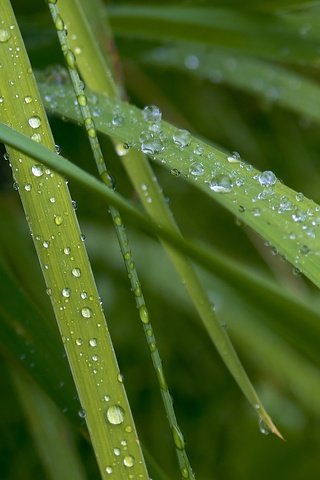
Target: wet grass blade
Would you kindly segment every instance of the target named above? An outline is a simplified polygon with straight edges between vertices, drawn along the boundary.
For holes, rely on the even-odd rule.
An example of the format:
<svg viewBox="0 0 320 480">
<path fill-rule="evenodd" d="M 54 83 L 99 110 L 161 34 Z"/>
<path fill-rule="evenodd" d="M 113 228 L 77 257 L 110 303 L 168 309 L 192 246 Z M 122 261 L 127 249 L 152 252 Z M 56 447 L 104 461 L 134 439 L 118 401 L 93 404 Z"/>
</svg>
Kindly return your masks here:
<svg viewBox="0 0 320 480">
<path fill-rule="evenodd" d="M 77 389 L 81 404 L 80 414 L 86 419 L 102 478 L 108 478 L 111 470 L 115 478 L 126 479 L 129 470 L 144 479 L 148 477 L 129 405 L 119 371 L 104 315 L 67 186 L 64 178 L 7 145 L 10 161 L 47 286 L 47 292 L 50 297 Z M 3 67 L 0 72 L 1 94 L 0 119 L 24 133 L 35 147 L 39 142 L 54 151 L 54 143 L 46 116 L 19 30 L 9 0 L 2 4 L 3 19 L 0 48 Z M 127 450 L 115 458 L 114 447 L 126 441 Z M 19 52 L 18 60 L 12 55 L 12 51 Z"/>
</svg>

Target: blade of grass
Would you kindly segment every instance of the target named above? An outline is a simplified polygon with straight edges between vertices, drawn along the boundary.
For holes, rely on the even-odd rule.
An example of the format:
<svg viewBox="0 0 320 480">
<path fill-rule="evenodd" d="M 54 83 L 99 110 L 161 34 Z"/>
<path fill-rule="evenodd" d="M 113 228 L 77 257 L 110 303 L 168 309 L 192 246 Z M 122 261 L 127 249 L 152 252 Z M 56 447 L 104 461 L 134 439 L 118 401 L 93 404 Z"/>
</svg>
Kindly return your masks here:
<svg viewBox="0 0 320 480">
<path fill-rule="evenodd" d="M 129 241 L 119 210 L 110 205 L 109 210 L 111 215 L 121 251 L 128 275 L 132 291 L 134 295 L 136 304 L 143 327 L 146 341 L 150 351 L 153 364 L 158 380 L 161 394 L 166 412 L 169 425 L 173 435 L 179 467 L 183 478 L 190 478 L 191 480 L 195 478 L 186 452 L 184 439 L 177 422 L 172 399 L 166 380 L 158 348 L 150 320 L 149 312 L 147 308 L 134 260 L 131 251 Z M 84 89 L 83 83 L 80 79 L 76 65 L 74 53 L 67 38 L 63 19 L 60 14 L 57 4 L 50 3 L 49 6 L 53 21 L 56 27 L 58 36 L 62 50 L 65 54 L 69 73 L 79 106 L 96 165 L 101 179 L 109 189 L 113 189 L 113 181 L 108 171 L 103 155 L 97 135 L 91 110 L 88 104 L 86 95 Z"/>
<path fill-rule="evenodd" d="M 157 135 L 150 133 L 149 126 L 138 109 L 134 106 L 101 97 L 94 94 L 94 102 L 100 113 L 96 120 L 97 129 L 122 141 L 125 146 L 141 150 L 145 149 L 144 138 L 147 132 L 150 136 L 149 144 L 150 158 L 169 170 L 173 175 L 182 177 L 197 187 L 241 219 L 275 247 L 277 251 L 318 286 L 320 286 L 318 252 L 320 247 L 317 232 L 320 222 L 319 207 L 316 203 L 281 183 L 273 172 L 260 172 L 243 161 L 238 154 L 228 154 L 223 151 L 191 136 L 188 132 L 180 130 L 163 121 L 161 123 L 162 140 L 158 140 Z M 54 93 L 53 88 L 45 87 L 41 90 L 47 97 L 46 105 L 49 110 L 79 122 L 79 114 L 73 104 L 71 92 L 64 88 L 63 95 Z M 121 126 L 112 125 L 113 114 L 115 107 L 121 111 L 124 120 Z M 195 149 L 201 154 L 194 153 Z"/>
<path fill-rule="evenodd" d="M 123 383 L 119 380 L 119 370 L 89 263 L 65 180 L 55 173 L 36 163 L 12 148 L 8 148 L 13 172 L 28 221 L 66 351 L 81 402 L 81 415 L 85 416 L 101 473 L 102 478 L 109 478 L 110 468 L 116 478 L 127 478 L 128 470 L 144 479 L 148 477 Z M 47 120 L 10 2 L 6 0 L 2 5 L 3 19 L 0 48 L 3 67 L 0 72 L 1 96 L 0 119 L 32 138 L 31 143 L 40 142 L 54 150 L 54 144 Z M 115 457 L 114 448 L 126 440 L 127 451 Z M 17 60 L 12 51 L 19 52 Z"/>
</svg>

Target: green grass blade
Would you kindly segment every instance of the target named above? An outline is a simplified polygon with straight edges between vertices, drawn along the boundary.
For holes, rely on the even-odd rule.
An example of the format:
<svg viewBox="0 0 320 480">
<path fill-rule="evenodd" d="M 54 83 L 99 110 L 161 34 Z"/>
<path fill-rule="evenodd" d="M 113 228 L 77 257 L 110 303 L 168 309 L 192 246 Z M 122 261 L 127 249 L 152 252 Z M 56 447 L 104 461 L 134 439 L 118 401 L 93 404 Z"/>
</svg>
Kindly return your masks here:
<svg viewBox="0 0 320 480">
<path fill-rule="evenodd" d="M 318 286 L 320 286 L 318 271 L 319 265 L 318 253 L 319 249 L 319 241 L 317 230 L 320 221 L 319 208 L 315 202 L 304 197 L 302 193 L 293 190 L 281 183 L 273 172 L 260 172 L 243 161 L 238 155 L 228 154 L 197 139 L 165 122 L 161 122 L 162 139 L 158 140 L 157 136 L 149 133 L 150 138 L 148 147 L 151 158 L 169 170 L 173 175 L 182 177 L 193 184 L 241 219 L 275 247 L 277 251 Z M 96 106 L 101 114 L 96 120 L 97 129 L 122 141 L 124 145 L 143 150 L 147 148 L 144 139 L 149 128 L 140 111 L 134 106 L 101 98 Z M 63 98 L 56 94 L 52 88 L 44 86 L 43 93 L 48 95 L 47 109 L 78 121 L 80 117 L 71 101 L 72 96 L 65 93 Z M 112 120 L 115 107 L 120 108 L 124 121 L 122 125 L 114 126 Z M 194 154 L 195 149 L 202 153 Z"/>
<path fill-rule="evenodd" d="M 123 384 L 119 380 L 119 370 L 113 348 L 79 228 L 65 180 L 60 176 L 38 164 L 12 148 L 8 148 L 13 172 L 28 221 L 66 351 L 82 406 L 81 414 L 85 416 L 100 469 L 102 478 L 108 478 L 111 468 L 115 478 L 127 478 L 129 470 L 144 479 L 148 478 L 141 450 L 138 443 L 133 420 Z M 24 133 L 35 146 L 39 141 L 53 150 L 54 144 L 45 113 L 10 3 L 6 0 L 3 4 L 3 21 L 0 48 L 3 67 L 0 72 L 1 96 L 0 119 Z M 116 457 L 113 448 L 126 441 L 127 450 Z M 11 50 L 19 52 L 19 61 L 11 54 Z"/>
</svg>

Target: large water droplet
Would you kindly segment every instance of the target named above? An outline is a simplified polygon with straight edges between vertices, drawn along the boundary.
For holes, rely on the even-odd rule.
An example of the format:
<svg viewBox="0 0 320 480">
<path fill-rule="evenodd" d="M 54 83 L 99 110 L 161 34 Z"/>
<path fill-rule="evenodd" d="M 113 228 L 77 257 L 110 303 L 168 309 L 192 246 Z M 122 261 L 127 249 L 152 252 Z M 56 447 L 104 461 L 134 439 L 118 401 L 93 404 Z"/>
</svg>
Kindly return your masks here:
<svg viewBox="0 0 320 480">
<path fill-rule="evenodd" d="M 71 293 L 71 290 L 68 288 L 64 288 L 62 291 L 62 296 L 66 298 L 69 298 Z"/>
<path fill-rule="evenodd" d="M 84 307 L 81 309 L 81 313 L 82 317 L 86 318 L 90 318 L 92 315 L 92 310 L 88 307 Z"/>
<path fill-rule="evenodd" d="M 11 37 L 11 33 L 7 30 L 3 29 L 0 29 L 0 42 L 3 43 L 7 42 L 10 38 Z"/>
<path fill-rule="evenodd" d="M 141 151 L 146 154 L 148 155 L 152 155 L 160 153 L 165 149 L 161 140 L 156 138 L 154 139 L 147 140 L 141 144 Z"/>
<path fill-rule="evenodd" d="M 261 173 L 258 178 L 259 182 L 262 186 L 271 186 L 275 184 L 277 180 L 277 178 L 273 172 L 271 171 L 265 171 Z"/>
<path fill-rule="evenodd" d="M 131 455 L 126 455 L 123 460 L 123 462 L 124 466 L 130 468 L 134 466 L 135 460 L 133 456 Z"/>
<path fill-rule="evenodd" d="M 228 193 L 232 191 L 233 185 L 231 180 L 229 176 L 227 175 L 221 174 L 214 177 L 213 177 L 209 183 L 209 186 L 212 191 L 219 193 Z"/>
<path fill-rule="evenodd" d="M 146 106 L 143 110 L 143 117 L 145 121 L 155 123 L 160 122 L 162 115 L 160 110 L 159 107 L 155 106 L 156 105 L 152 105 L 150 106 Z"/>
<path fill-rule="evenodd" d="M 98 342 L 99 341 L 95 338 L 91 338 L 89 341 L 89 345 L 92 347 L 96 347 Z"/>
<path fill-rule="evenodd" d="M 28 122 L 31 128 L 36 129 L 40 127 L 41 125 L 41 120 L 39 116 L 33 116 L 28 119 Z"/>
<path fill-rule="evenodd" d="M 202 163 L 200 162 L 194 162 L 190 165 L 189 170 L 190 174 L 194 176 L 200 176 L 204 174 L 204 167 Z"/>
<path fill-rule="evenodd" d="M 237 152 L 232 152 L 227 158 L 228 162 L 231 163 L 237 163 L 241 162 L 241 157 L 239 153 Z"/>
<path fill-rule="evenodd" d="M 118 425 L 124 422 L 124 411 L 121 406 L 116 405 L 112 405 L 107 409 L 106 416 L 110 424 L 114 425 Z"/>
<path fill-rule="evenodd" d="M 181 148 L 185 148 L 186 147 L 190 144 L 191 140 L 191 135 L 189 131 L 184 129 L 179 129 L 181 130 L 177 130 L 173 135 L 173 142 Z"/>
<path fill-rule="evenodd" d="M 44 173 L 44 167 L 42 165 L 38 164 L 32 166 L 32 174 L 37 177 L 39 177 L 43 175 Z"/>
</svg>

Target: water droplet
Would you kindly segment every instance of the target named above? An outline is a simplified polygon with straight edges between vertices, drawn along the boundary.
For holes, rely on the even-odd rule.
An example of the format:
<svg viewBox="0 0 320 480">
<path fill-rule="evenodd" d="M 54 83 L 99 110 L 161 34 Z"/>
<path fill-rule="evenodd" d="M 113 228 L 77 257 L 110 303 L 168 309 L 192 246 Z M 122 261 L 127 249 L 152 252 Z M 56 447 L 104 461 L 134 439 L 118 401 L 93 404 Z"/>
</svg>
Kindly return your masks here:
<svg viewBox="0 0 320 480">
<path fill-rule="evenodd" d="M 194 176 L 200 176 L 204 174 L 204 167 L 202 163 L 200 162 L 194 162 L 190 165 L 189 169 L 189 173 Z"/>
<path fill-rule="evenodd" d="M 196 55 L 192 54 L 185 56 L 185 58 L 184 63 L 186 68 L 190 70 L 196 70 L 199 66 L 199 59 Z"/>
<path fill-rule="evenodd" d="M 261 215 L 261 210 L 259 208 L 255 208 L 252 210 L 253 216 L 257 217 Z"/>
<path fill-rule="evenodd" d="M 155 106 L 156 105 L 152 105 L 150 106 L 146 106 L 143 110 L 143 117 L 145 121 L 155 123 L 160 122 L 161 120 L 162 115 L 160 110 L 159 107 Z"/>
<path fill-rule="evenodd" d="M 204 147 L 201 145 L 197 144 L 194 149 L 193 152 L 194 154 L 198 156 L 202 156 L 204 152 Z"/>
<path fill-rule="evenodd" d="M 47 249 L 49 246 L 49 241 L 44 241 L 43 243 L 43 247 Z"/>
<path fill-rule="evenodd" d="M 84 418 L 86 417 L 86 410 L 82 408 L 82 410 L 81 408 L 78 412 L 79 417 Z"/>
<path fill-rule="evenodd" d="M 239 153 L 237 152 L 231 152 L 231 153 L 227 158 L 228 162 L 231 163 L 237 163 L 241 162 L 241 157 Z"/>
<path fill-rule="evenodd" d="M 66 247 L 63 249 L 63 253 L 66 255 L 68 255 L 72 252 L 71 251 L 70 247 Z M 78 276 L 73 273 L 73 272 L 71 273 L 75 276 Z"/>
<path fill-rule="evenodd" d="M 305 212 L 298 209 L 297 208 L 291 216 L 294 221 L 295 222 L 300 223 L 298 222 L 302 222 L 306 220 L 307 216 Z"/>
<path fill-rule="evenodd" d="M 3 43 L 7 42 L 10 38 L 11 37 L 11 33 L 7 30 L 3 29 L 0 29 L 0 42 Z"/>
<path fill-rule="evenodd" d="M 179 129 L 181 130 L 177 130 L 173 135 L 173 142 L 181 148 L 185 148 L 186 147 L 190 144 L 191 140 L 191 135 L 189 131 L 184 129 Z"/>
<path fill-rule="evenodd" d="M 114 115 L 112 119 L 112 125 L 117 126 L 121 126 L 124 122 L 124 118 L 122 114 L 118 113 Z"/>
<path fill-rule="evenodd" d="M 52 203 L 55 203 L 56 200 L 55 197 L 50 197 L 49 201 Z"/>
<path fill-rule="evenodd" d="M 59 215 L 58 215 L 54 217 L 54 223 L 58 226 L 60 226 L 63 222 L 63 217 Z"/>
<path fill-rule="evenodd" d="M 172 433 L 175 445 L 177 449 L 183 450 L 185 446 L 185 443 L 182 432 L 180 430 L 177 426 L 173 425 L 172 428 Z"/>
<path fill-rule="evenodd" d="M 120 456 L 121 452 L 119 448 L 115 448 L 114 447 L 113 452 L 115 456 Z"/>
<path fill-rule="evenodd" d="M 306 245 L 302 245 L 302 247 L 300 249 L 301 254 L 304 255 L 308 255 L 306 254 L 310 253 L 310 248 Z"/>
<path fill-rule="evenodd" d="M 107 466 L 105 470 L 107 474 L 111 475 L 113 471 L 112 467 L 111 466 Z"/>
<path fill-rule="evenodd" d="M 80 295 L 80 296 L 82 299 L 86 299 L 88 297 L 87 292 L 83 291 L 82 291 Z"/>
<path fill-rule="evenodd" d="M 271 432 L 270 428 L 267 425 L 260 417 L 259 422 L 259 428 L 260 432 L 264 435 L 269 435 Z"/>
<path fill-rule="evenodd" d="M 66 298 L 70 297 L 71 291 L 69 288 L 64 288 L 62 291 L 62 296 Z"/>
<path fill-rule="evenodd" d="M 38 143 L 41 143 L 41 135 L 38 133 L 34 133 L 31 137 L 32 140 Z"/>
<path fill-rule="evenodd" d="M 84 307 L 81 309 L 81 313 L 82 317 L 86 318 L 90 318 L 92 315 L 92 310 L 88 307 Z"/>
<path fill-rule="evenodd" d="M 81 270 L 78 268 L 73 268 L 72 271 L 72 275 L 77 278 L 79 278 L 81 275 Z"/>
<path fill-rule="evenodd" d="M 26 96 L 24 97 L 24 101 L 26 104 L 30 104 L 32 101 L 32 97 L 30 96 Z"/>
<path fill-rule="evenodd" d="M 159 139 L 149 139 L 151 140 L 147 140 L 141 144 L 141 151 L 146 154 L 148 155 L 152 155 L 161 153 L 164 149 L 163 142 Z"/>
<path fill-rule="evenodd" d="M 276 176 L 275 175 L 272 171 L 265 171 L 261 173 L 258 178 L 259 182 L 262 186 L 271 186 L 275 184 L 277 180 Z"/>
<path fill-rule="evenodd" d="M 84 341 L 80 338 L 77 338 L 75 342 L 77 346 L 82 346 L 83 342 Z"/>
<path fill-rule="evenodd" d="M 232 191 L 233 185 L 231 180 L 229 176 L 227 175 L 221 174 L 212 178 L 209 184 L 210 189 L 215 192 L 220 193 L 228 193 Z"/>
<path fill-rule="evenodd" d="M 142 305 L 139 309 L 139 315 L 142 322 L 142 323 L 147 324 L 149 323 L 149 315 L 147 309 L 145 305 Z"/>
<path fill-rule="evenodd" d="M 0 96 L 0 104 L 3 104 L 4 100 L 4 97 L 2 96 Z"/>
<path fill-rule="evenodd" d="M 300 192 L 299 191 L 296 195 L 296 199 L 299 203 L 300 202 L 304 200 L 304 194 Z"/>
<path fill-rule="evenodd" d="M 28 122 L 31 128 L 36 129 L 40 127 L 41 125 L 41 120 L 39 116 L 33 116 L 28 119 Z"/>
<path fill-rule="evenodd" d="M 134 466 L 135 460 L 133 456 L 131 455 L 126 455 L 123 460 L 123 462 L 124 466 L 130 468 Z"/>
<path fill-rule="evenodd" d="M 44 167 L 42 165 L 38 164 L 32 166 L 32 174 L 37 177 L 39 177 L 43 175 L 44 173 Z"/>
<path fill-rule="evenodd" d="M 95 338 L 91 338 L 89 341 L 89 345 L 92 347 L 96 347 L 98 342 L 99 341 Z"/>
<path fill-rule="evenodd" d="M 32 185 L 28 183 L 24 185 L 24 189 L 29 192 L 30 190 L 31 192 L 32 186 Z"/>
<path fill-rule="evenodd" d="M 112 405 L 107 409 L 106 416 L 110 424 L 114 425 L 118 425 L 124 422 L 124 411 L 121 406 L 116 405 Z"/>
</svg>

